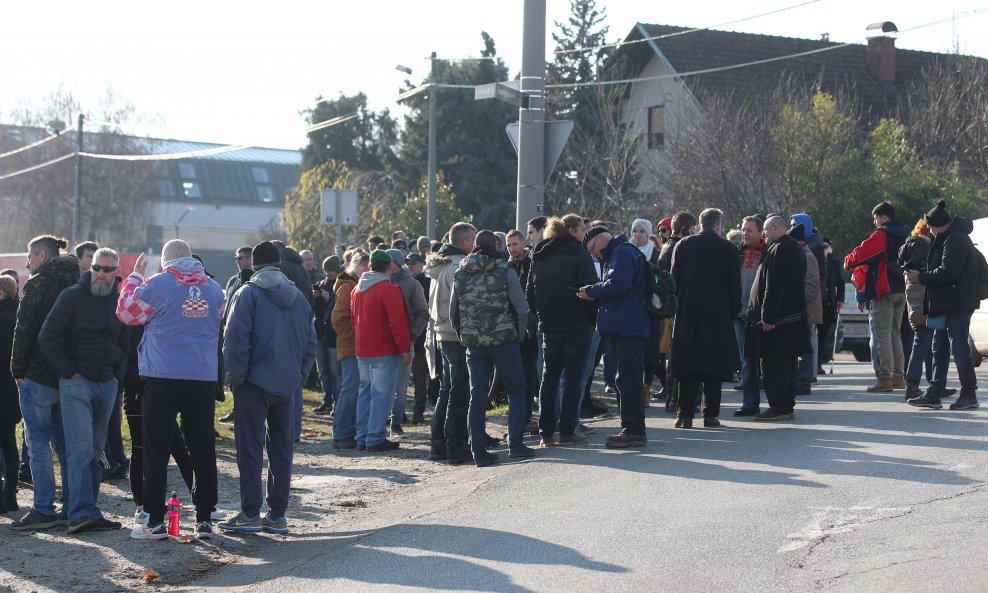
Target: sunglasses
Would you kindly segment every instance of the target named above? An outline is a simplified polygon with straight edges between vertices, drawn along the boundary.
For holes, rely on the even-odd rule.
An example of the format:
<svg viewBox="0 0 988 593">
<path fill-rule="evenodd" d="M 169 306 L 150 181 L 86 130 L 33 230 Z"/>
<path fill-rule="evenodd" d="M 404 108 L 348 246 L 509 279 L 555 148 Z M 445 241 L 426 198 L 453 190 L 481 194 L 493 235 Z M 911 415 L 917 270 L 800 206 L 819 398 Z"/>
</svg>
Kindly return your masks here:
<svg viewBox="0 0 988 593">
<path fill-rule="evenodd" d="M 658 233 L 666 233 L 670 232 L 668 228 L 663 227 L 659 227 L 657 230 Z"/>
<path fill-rule="evenodd" d="M 94 272 L 100 272 L 111 273 L 117 270 L 119 266 L 101 266 L 94 263 L 91 267 Z"/>
</svg>

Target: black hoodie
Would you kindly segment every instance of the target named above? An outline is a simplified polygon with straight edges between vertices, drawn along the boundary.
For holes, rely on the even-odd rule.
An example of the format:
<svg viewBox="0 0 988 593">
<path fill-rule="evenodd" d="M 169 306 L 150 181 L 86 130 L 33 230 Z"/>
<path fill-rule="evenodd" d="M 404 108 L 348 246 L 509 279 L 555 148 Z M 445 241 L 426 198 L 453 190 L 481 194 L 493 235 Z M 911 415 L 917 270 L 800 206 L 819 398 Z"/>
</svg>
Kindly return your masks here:
<svg viewBox="0 0 988 593">
<path fill-rule="evenodd" d="M 970 235 L 974 228 L 971 219 L 955 216 L 950 227 L 936 236 L 930 248 L 926 272 L 920 273 L 920 282 L 926 286 L 925 309 L 927 314 L 932 317 L 953 313 L 971 313 L 980 306 L 977 283 L 980 269 L 980 262 Z"/>
</svg>

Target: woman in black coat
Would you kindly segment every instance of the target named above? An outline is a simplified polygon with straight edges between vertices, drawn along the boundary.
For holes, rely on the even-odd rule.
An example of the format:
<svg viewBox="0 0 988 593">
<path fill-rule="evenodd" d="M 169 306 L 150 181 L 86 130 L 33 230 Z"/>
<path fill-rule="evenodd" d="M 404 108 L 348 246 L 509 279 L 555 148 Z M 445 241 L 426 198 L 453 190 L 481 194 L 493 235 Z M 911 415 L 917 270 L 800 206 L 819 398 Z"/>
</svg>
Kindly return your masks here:
<svg viewBox="0 0 988 593">
<path fill-rule="evenodd" d="M 19 458 L 15 433 L 17 424 L 21 419 L 17 386 L 10 370 L 13 334 L 16 321 L 17 303 L 17 281 L 8 276 L 1 276 L 0 281 L 0 447 L 2 451 L 4 463 L 4 472 L 0 502 L 0 513 L 18 510 L 16 495 L 18 478 Z"/>
</svg>

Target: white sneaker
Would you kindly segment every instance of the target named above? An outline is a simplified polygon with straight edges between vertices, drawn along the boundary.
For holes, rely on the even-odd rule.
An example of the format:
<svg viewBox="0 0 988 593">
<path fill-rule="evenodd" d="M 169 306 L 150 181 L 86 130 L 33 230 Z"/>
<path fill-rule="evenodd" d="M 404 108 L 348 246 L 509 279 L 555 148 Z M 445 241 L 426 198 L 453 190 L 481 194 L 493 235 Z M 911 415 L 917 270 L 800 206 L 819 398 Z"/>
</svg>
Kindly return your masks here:
<svg viewBox="0 0 988 593">
<path fill-rule="evenodd" d="M 130 537 L 134 539 L 144 539 L 155 540 L 166 539 L 168 536 L 167 531 L 163 523 L 157 525 L 152 527 L 144 526 L 134 528 L 131 532 Z"/>
<path fill-rule="evenodd" d="M 150 515 L 142 509 L 138 508 L 135 512 L 134 517 L 134 524 L 138 526 L 146 526 L 149 519 Z"/>
<path fill-rule="evenodd" d="M 226 518 L 229 514 L 224 510 L 217 509 L 211 512 L 211 521 L 218 521 Z"/>
</svg>

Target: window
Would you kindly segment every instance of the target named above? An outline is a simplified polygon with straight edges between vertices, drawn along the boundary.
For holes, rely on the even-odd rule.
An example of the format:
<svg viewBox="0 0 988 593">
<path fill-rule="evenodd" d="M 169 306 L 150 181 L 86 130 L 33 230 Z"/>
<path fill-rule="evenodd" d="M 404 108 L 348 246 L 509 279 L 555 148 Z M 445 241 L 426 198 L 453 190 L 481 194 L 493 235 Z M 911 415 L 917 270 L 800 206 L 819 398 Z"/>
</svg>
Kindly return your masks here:
<svg viewBox="0 0 988 593">
<path fill-rule="evenodd" d="M 648 110 L 648 122 L 647 143 L 648 149 L 657 149 L 665 146 L 665 136 L 666 132 L 664 118 L 664 105 L 650 107 Z"/>
<path fill-rule="evenodd" d="M 174 184 L 170 181 L 166 180 L 158 180 L 157 185 L 160 197 L 165 198 L 171 197 L 175 197 L 176 193 Z"/>
<path fill-rule="evenodd" d="M 195 165 L 192 163 L 184 162 L 178 164 L 179 174 L 184 179 L 196 179 L 197 177 Z"/>
<path fill-rule="evenodd" d="M 198 182 L 188 181 L 184 181 L 182 184 L 185 197 L 198 199 L 203 198 L 200 184 Z"/>
<path fill-rule="evenodd" d="M 254 182 L 260 184 L 265 184 L 270 183 L 270 180 L 268 170 L 263 167 L 255 166 L 251 167 L 251 171 Z"/>
<path fill-rule="evenodd" d="M 271 203 L 275 202 L 275 195 L 274 191 L 271 186 L 263 185 L 256 186 L 257 195 L 260 201 L 266 203 Z"/>
<path fill-rule="evenodd" d="M 171 173 L 169 170 L 167 163 L 159 163 L 154 165 L 153 170 L 156 177 L 164 179 L 167 179 L 171 177 Z"/>
</svg>

